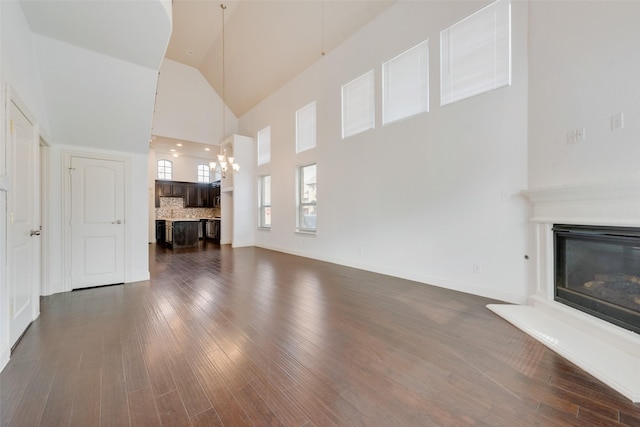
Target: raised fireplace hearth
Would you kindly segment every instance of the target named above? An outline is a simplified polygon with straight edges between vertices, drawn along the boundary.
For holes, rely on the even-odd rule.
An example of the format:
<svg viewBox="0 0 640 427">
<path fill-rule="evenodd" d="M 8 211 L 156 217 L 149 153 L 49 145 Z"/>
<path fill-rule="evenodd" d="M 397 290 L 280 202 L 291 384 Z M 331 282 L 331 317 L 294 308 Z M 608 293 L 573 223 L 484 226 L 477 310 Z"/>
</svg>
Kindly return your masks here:
<svg viewBox="0 0 640 427">
<path fill-rule="evenodd" d="M 640 261 L 640 180 L 629 181 L 558 187 L 525 191 L 521 194 L 532 202 L 532 246 L 529 254 L 531 292 L 525 305 L 491 304 L 488 308 L 633 401 L 640 402 L 640 324 L 638 317 L 640 310 Z"/>
<path fill-rule="evenodd" d="M 553 228 L 554 238 L 555 300 L 634 332 L 640 332 L 640 229 L 631 227 L 592 226 L 580 225 L 556 224 Z"/>
</svg>

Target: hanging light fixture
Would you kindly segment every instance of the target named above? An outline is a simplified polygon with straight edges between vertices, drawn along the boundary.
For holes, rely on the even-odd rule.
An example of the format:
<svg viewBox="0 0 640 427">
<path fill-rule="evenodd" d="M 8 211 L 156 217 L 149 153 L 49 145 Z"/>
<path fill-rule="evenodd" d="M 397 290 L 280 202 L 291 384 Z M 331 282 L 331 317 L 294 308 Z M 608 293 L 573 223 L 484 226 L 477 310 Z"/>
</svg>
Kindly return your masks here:
<svg viewBox="0 0 640 427">
<path fill-rule="evenodd" d="M 239 171 L 240 166 L 234 162 L 234 157 L 227 157 L 226 152 L 226 148 L 223 148 L 223 144 L 221 141 L 220 148 L 220 152 L 217 156 L 218 162 L 210 162 L 210 168 L 212 171 L 220 173 L 223 178 L 226 178 L 226 173 L 228 172 L 235 173 Z M 226 109 L 225 86 L 225 15 L 226 5 L 220 4 L 222 12 L 222 119 L 223 141 L 226 134 Z"/>
</svg>

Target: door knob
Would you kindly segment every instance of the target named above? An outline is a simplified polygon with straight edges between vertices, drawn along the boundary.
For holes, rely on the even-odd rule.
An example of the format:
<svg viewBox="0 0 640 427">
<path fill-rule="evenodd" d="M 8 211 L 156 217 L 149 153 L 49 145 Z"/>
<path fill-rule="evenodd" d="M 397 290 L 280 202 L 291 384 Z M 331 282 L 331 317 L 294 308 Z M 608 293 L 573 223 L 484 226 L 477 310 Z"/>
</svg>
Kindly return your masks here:
<svg viewBox="0 0 640 427">
<path fill-rule="evenodd" d="M 122 222 L 121 220 L 117 220 L 117 221 L 112 222 L 112 224 L 121 224 Z"/>
<path fill-rule="evenodd" d="M 35 236 L 33 235 L 37 236 L 41 235 L 41 231 L 39 230 L 30 230 L 30 236 Z"/>
</svg>

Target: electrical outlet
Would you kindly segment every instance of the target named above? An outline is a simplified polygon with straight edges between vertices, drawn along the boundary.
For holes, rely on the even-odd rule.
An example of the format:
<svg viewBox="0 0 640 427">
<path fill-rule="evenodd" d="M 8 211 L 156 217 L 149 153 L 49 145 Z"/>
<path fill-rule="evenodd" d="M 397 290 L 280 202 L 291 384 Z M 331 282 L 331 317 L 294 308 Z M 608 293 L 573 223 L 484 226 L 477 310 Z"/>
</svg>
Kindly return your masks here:
<svg viewBox="0 0 640 427">
<path fill-rule="evenodd" d="M 506 190 L 502 190 L 501 193 L 501 197 L 502 201 L 507 201 L 509 200 L 511 196 L 510 192 Z"/>
<path fill-rule="evenodd" d="M 473 266 L 473 272 L 476 273 L 481 273 L 481 264 L 477 263 L 474 263 Z"/>
<path fill-rule="evenodd" d="M 614 131 L 618 130 L 623 129 L 624 125 L 624 119 L 622 111 L 621 113 L 618 113 L 611 116 L 611 131 Z"/>
<path fill-rule="evenodd" d="M 573 129 L 567 132 L 567 144 L 574 144 L 577 142 L 577 138 L 576 131 L 577 130 Z"/>
<path fill-rule="evenodd" d="M 585 141 L 586 137 L 585 128 L 583 127 L 575 130 L 576 136 L 576 141 L 578 142 Z"/>
</svg>

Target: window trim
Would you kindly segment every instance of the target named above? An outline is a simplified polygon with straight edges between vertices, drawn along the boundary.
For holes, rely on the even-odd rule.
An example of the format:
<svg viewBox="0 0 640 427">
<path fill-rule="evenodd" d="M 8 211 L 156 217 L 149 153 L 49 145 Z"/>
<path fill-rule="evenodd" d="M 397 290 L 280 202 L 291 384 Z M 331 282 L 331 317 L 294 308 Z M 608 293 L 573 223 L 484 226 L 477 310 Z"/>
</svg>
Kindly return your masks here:
<svg viewBox="0 0 640 427">
<path fill-rule="evenodd" d="M 256 157 L 256 162 L 257 166 L 261 166 L 267 164 L 271 162 L 271 125 L 268 125 L 257 132 L 256 137 L 257 144 Z M 263 149 L 265 148 L 264 141 L 261 143 L 262 137 L 261 139 L 261 134 L 265 135 L 263 134 L 268 131 L 268 145 L 265 146 L 268 148 L 268 159 L 261 162 L 261 146 Z"/>
<path fill-rule="evenodd" d="M 429 39 L 425 39 L 400 53 L 392 58 L 382 63 L 382 125 L 385 126 L 424 113 L 429 112 L 429 99 L 430 93 L 429 76 L 430 48 Z M 420 54 L 420 68 L 416 71 L 419 78 L 418 87 L 411 92 L 418 93 L 424 92 L 418 101 L 410 105 L 405 102 L 402 106 L 400 115 L 397 111 L 392 110 L 390 106 L 392 99 L 397 105 L 397 98 L 390 97 L 390 86 L 396 86 L 391 84 L 394 75 L 389 68 L 395 61 L 403 59 L 414 53 Z M 422 54 L 425 55 L 425 63 L 422 63 Z"/>
<path fill-rule="evenodd" d="M 317 146 L 317 104 L 315 100 L 302 107 L 296 111 L 296 153 L 299 153 L 313 149 Z M 311 126 L 310 136 L 310 140 L 312 144 L 305 148 L 301 148 L 299 143 L 301 139 L 300 136 L 301 114 L 306 112 L 311 109 L 313 109 L 313 114 Z"/>
<path fill-rule="evenodd" d="M 197 182 L 202 183 L 210 183 L 211 181 L 211 172 L 210 168 L 208 164 L 198 164 L 197 167 Z M 201 175 L 200 172 L 201 167 L 202 167 L 208 172 L 206 176 L 207 180 L 200 180 Z"/>
<path fill-rule="evenodd" d="M 269 177 L 269 184 L 271 188 L 271 174 L 265 174 L 258 177 L 258 215 L 258 228 L 262 230 L 271 230 L 272 224 L 266 225 L 268 224 L 263 223 L 264 216 L 263 214 L 266 208 L 272 209 L 272 200 L 269 204 L 265 203 L 265 178 Z"/>
<path fill-rule="evenodd" d="M 511 0 L 496 0 L 444 29 L 440 33 L 440 105 L 445 106 L 466 99 L 512 85 L 512 69 L 513 65 L 512 42 L 512 23 Z M 475 51 L 460 49 L 464 52 L 472 52 L 477 54 L 478 49 L 489 46 L 493 51 L 493 56 L 486 58 L 482 64 L 474 63 L 474 68 L 478 69 L 479 65 L 485 65 L 489 78 L 482 79 L 477 71 L 472 75 L 465 75 L 463 79 L 458 74 L 454 75 L 454 70 L 466 70 L 465 66 L 456 66 L 453 61 L 462 57 L 454 55 L 460 51 L 453 51 L 451 47 L 459 45 L 462 38 L 456 40 L 455 36 L 477 23 L 482 21 L 482 17 L 493 14 L 493 35 L 485 39 L 493 39 L 492 43 L 478 43 L 478 33 L 468 38 L 473 40 Z M 462 80 L 468 81 L 463 86 L 459 87 Z M 468 59 L 463 54 L 462 59 Z M 505 18 L 503 22 L 500 18 Z"/>
<path fill-rule="evenodd" d="M 300 165 L 296 169 L 297 172 L 296 181 L 296 206 L 297 210 L 296 217 L 296 233 L 313 234 L 317 234 L 317 221 L 315 228 L 302 227 L 303 208 L 307 206 L 314 206 L 316 213 L 316 219 L 317 217 L 317 162 L 312 162 Z M 302 173 L 303 169 L 310 166 L 316 166 L 316 192 L 315 201 L 311 203 L 303 203 L 302 200 L 304 184 L 302 181 L 304 174 Z"/>
<path fill-rule="evenodd" d="M 341 86 L 341 116 L 342 122 L 341 131 L 342 139 L 357 135 L 364 132 L 375 129 L 375 69 L 371 69 L 352 80 L 346 83 Z M 364 125 L 360 124 L 357 126 L 352 125 L 347 128 L 347 111 L 349 111 L 348 105 L 348 91 L 349 87 L 364 78 L 367 78 L 369 103 L 366 107 L 368 113 L 366 122 L 363 120 Z"/>
<path fill-rule="evenodd" d="M 173 163 L 171 160 L 163 159 L 159 159 L 156 163 L 156 173 L 157 179 L 162 180 L 173 180 Z M 161 163 L 167 163 L 162 166 L 163 170 L 161 177 Z M 168 178 L 166 176 L 168 168 Z"/>
</svg>

